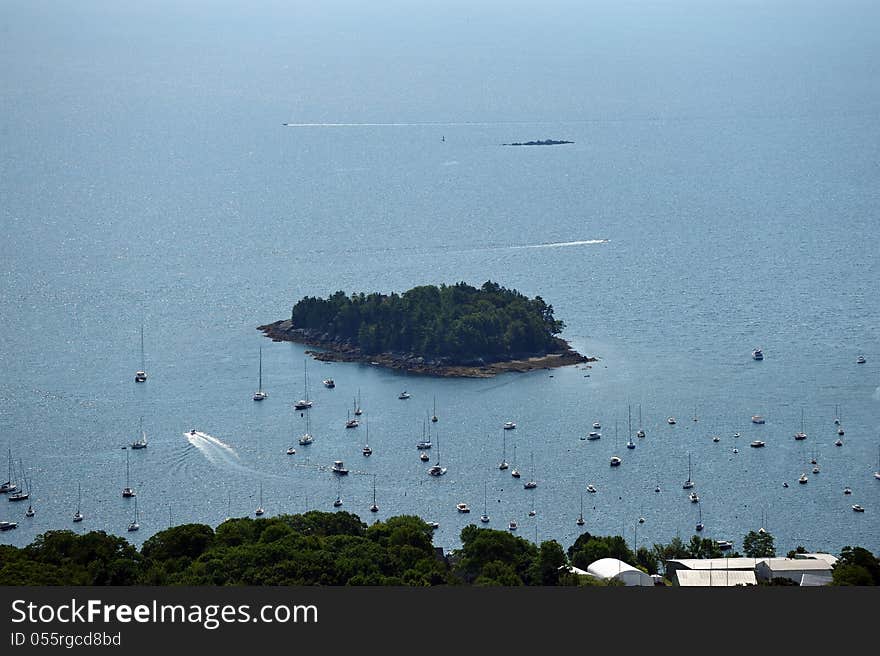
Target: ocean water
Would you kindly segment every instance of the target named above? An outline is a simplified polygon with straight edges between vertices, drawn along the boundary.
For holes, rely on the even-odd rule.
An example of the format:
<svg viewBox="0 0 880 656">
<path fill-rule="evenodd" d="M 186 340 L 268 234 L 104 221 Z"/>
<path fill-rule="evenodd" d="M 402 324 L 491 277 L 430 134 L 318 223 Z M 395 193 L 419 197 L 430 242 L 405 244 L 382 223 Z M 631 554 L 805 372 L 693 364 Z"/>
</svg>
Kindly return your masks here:
<svg viewBox="0 0 880 656">
<path fill-rule="evenodd" d="M 735 541 L 763 525 L 782 553 L 798 545 L 837 553 L 845 544 L 880 550 L 880 377 L 880 306 L 877 302 L 880 110 L 876 5 L 866 2 L 670 3 L 491 3 L 478 7 L 452 2 L 431 10 L 390 3 L 368 9 L 356 3 L 269 3 L 253 8 L 234 3 L 147 3 L 136 8 L 107 3 L 4 2 L 0 128 L 0 368 L 0 472 L 6 473 L 8 448 L 27 473 L 36 515 L 0 498 L 0 519 L 19 522 L 0 541 L 23 546 L 48 529 L 107 530 L 139 543 L 167 525 L 252 515 L 261 495 L 268 515 L 331 508 L 336 495 L 367 522 L 409 512 L 439 523 L 434 544 L 455 549 L 461 529 L 487 509 L 493 529 L 517 518 L 521 537 L 570 545 L 581 532 L 624 535 L 632 546 L 690 537 L 701 512 L 705 536 Z M 297 344 L 270 342 L 255 327 L 285 317 L 299 297 L 343 291 L 388 292 L 461 280 L 477 285 L 489 279 L 551 302 L 573 347 L 599 360 L 591 365 L 480 379 L 434 379 L 357 364 L 316 362 Z M 306 371 L 310 381 L 312 446 L 296 444 L 307 421 L 291 405 L 303 395 Z M 142 529 L 127 534 L 134 502 L 121 498 L 127 455 Z M 359 393 L 374 454 L 364 458 L 365 427 L 343 428 Z M 436 404 L 431 463 L 421 463 L 415 447 Z M 503 143 L 549 138 L 575 142 L 555 147 L 504 147 Z M 261 344 L 266 402 L 253 402 Z M 691 504 L 684 489 L 689 456 L 700 504 Z M 519 482 L 497 467 L 503 452 L 524 474 Z M 134 384 L 144 326 L 146 384 Z M 150 447 L 128 452 L 142 419 Z M 438 457 L 449 472 L 436 480 L 425 471 Z M 647 433 L 631 451 L 624 444 L 641 424 Z M 595 420 L 602 422 L 600 441 L 582 440 Z M 352 474 L 338 479 L 328 468 L 342 459 Z M 803 413 L 807 440 L 794 441 Z M 835 447 L 837 413 L 846 433 Z M 751 360 L 755 346 L 764 347 L 765 361 Z M 71 523 L 78 502 L 86 520 Z M 211 438 L 187 439 L 193 427 Z M 585 526 L 575 526 L 582 500 Z M 822 473 L 810 474 L 814 454 Z"/>
</svg>

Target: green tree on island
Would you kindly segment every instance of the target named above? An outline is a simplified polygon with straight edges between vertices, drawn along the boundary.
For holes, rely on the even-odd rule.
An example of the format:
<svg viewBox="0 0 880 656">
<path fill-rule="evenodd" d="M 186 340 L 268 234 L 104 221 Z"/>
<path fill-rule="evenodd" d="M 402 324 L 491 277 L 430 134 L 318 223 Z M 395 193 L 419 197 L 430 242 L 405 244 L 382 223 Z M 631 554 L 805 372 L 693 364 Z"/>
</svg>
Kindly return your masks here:
<svg viewBox="0 0 880 656">
<path fill-rule="evenodd" d="M 508 289 L 488 280 L 479 289 L 460 281 L 453 285 L 427 285 L 415 287 L 401 294 L 360 293 L 347 295 L 340 290 L 327 298 L 304 297 L 294 305 L 291 314 L 291 327 L 321 336 L 324 340 L 347 344 L 367 354 L 402 353 L 453 363 L 493 362 L 562 351 L 568 346 L 557 336 L 564 328 L 564 323 L 554 318 L 553 308 L 539 296 L 530 299 L 516 290 Z"/>
</svg>

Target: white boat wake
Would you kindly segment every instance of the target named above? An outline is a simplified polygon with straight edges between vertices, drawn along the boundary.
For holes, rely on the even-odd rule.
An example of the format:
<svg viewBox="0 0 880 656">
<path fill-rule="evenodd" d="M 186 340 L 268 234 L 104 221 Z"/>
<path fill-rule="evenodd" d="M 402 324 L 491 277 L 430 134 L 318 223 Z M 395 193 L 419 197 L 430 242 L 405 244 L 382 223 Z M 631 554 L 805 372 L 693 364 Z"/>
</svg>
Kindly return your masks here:
<svg viewBox="0 0 880 656">
<path fill-rule="evenodd" d="M 591 240 L 583 240 L 564 242 L 557 242 L 540 244 L 516 246 L 511 246 L 510 249 L 518 249 L 551 248 L 567 247 L 585 245 L 601 244 L 608 243 L 609 239 L 593 239 Z"/>
<path fill-rule="evenodd" d="M 184 434 L 190 444 L 194 446 L 213 464 L 224 467 L 231 467 L 244 470 L 246 469 L 240 462 L 239 457 L 234 448 L 217 438 L 205 433 L 199 431 L 191 430 Z"/>
</svg>

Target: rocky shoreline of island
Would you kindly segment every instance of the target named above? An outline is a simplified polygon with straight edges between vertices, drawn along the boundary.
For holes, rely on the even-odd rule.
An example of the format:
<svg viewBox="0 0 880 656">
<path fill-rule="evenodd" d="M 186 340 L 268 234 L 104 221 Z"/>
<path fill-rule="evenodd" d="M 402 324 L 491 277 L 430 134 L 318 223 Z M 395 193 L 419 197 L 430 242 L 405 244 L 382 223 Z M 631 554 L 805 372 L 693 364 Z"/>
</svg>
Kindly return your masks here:
<svg viewBox="0 0 880 656">
<path fill-rule="evenodd" d="M 305 351 L 316 360 L 331 362 L 357 362 L 419 374 L 446 377 L 462 377 L 489 378 L 505 372 L 525 372 L 595 362 L 598 358 L 585 356 L 577 352 L 563 339 L 556 338 L 558 350 L 542 354 L 524 354 L 514 359 L 492 362 L 479 358 L 464 362 L 453 362 L 446 358 L 430 359 L 411 353 L 391 353 L 369 354 L 348 342 L 314 330 L 295 328 L 290 320 L 281 320 L 256 327 L 274 341 L 289 341 L 320 349 Z"/>
</svg>

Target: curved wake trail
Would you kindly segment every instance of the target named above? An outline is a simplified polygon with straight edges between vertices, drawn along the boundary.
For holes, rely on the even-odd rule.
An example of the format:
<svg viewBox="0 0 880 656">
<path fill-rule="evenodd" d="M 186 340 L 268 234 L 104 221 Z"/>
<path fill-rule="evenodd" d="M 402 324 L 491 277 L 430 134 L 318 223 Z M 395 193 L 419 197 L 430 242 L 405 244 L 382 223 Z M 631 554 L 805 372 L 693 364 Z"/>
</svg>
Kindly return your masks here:
<svg viewBox="0 0 880 656">
<path fill-rule="evenodd" d="M 184 434 L 190 444 L 196 448 L 213 464 L 219 467 L 237 469 L 243 471 L 250 471 L 246 467 L 241 464 L 239 457 L 235 449 L 221 440 L 208 434 L 197 431 L 189 431 Z"/>
</svg>

